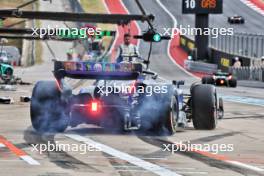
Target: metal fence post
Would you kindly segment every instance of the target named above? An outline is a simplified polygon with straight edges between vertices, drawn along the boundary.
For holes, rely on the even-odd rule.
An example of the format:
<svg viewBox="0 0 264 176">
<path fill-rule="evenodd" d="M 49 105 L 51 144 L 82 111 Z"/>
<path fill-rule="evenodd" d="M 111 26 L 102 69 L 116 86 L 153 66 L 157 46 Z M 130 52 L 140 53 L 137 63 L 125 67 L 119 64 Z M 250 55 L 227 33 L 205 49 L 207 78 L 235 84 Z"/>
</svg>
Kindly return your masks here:
<svg viewBox="0 0 264 176">
<path fill-rule="evenodd" d="M 250 56 L 253 56 L 254 54 L 253 48 L 254 44 L 254 38 L 255 37 L 251 36 L 251 52 Z"/>
<path fill-rule="evenodd" d="M 241 44 L 242 50 L 242 55 L 245 55 L 245 50 L 244 41 L 245 37 L 243 35 L 242 38 Z"/>
<path fill-rule="evenodd" d="M 236 40 L 235 42 L 236 38 L 237 37 L 233 36 L 233 40 L 232 44 L 233 46 L 232 47 L 233 51 L 232 49 L 232 54 L 236 53 L 235 52 L 235 44 Z"/>
<path fill-rule="evenodd" d="M 264 56 L 264 36 L 262 36 L 261 45 L 261 57 Z"/>
</svg>

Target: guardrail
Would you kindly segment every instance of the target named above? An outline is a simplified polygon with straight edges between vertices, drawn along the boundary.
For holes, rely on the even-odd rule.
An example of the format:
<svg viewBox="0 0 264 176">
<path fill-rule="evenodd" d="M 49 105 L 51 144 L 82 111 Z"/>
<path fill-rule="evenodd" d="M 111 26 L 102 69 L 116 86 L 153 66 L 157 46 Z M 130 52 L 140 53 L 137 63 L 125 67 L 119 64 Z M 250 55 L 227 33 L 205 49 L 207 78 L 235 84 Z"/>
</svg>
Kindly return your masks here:
<svg viewBox="0 0 264 176">
<path fill-rule="evenodd" d="M 209 47 L 216 50 L 234 55 L 237 55 L 242 57 L 246 57 L 251 59 L 255 59 L 260 58 L 264 56 L 264 35 L 262 34 L 240 33 L 234 33 L 234 35 L 220 35 L 216 38 L 209 36 Z M 194 40 L 194 36 L 181 36 L 181 45 L 187 49 L 191 50 L 195 48 Z"/>
<path fill-rule="evenodd" d="M 228 50 L 226 46 L 226 50 L 222 51 L 220 46 L 224 43 L 223 40 L 219 46 L 220 48 L 219 50 L 218 45 L 216 42 L 213 48 L 212 43 L 209 49 L 209 58 L 211 58 L 212 63 L 216 64 L 218 65 L 218 69 L 220 69 L 224 71 L 228 71 L 231 66 L 233 65 L 234 59 L 236 57 L 238 57 L 242 64 L 242 66 L 257 66 L 261 65 L 262 61 L 261 57 L 257 58 L 249 57 L 247 57 L 240 54 L 242 53 L 236 54 L 234 49 L 234 52 L 230 43 L 229 47 L 231 47 L 230 51 L 232 51 L 233 52 L 229 53 L 229 49 Z M 195 59 L 196 57 L 196 49 L 195 42 L 190 38 L 186 36 L 181 36 L 180 39 L 180 46 L 190 55 L 192 55 Z M 262 46 L 262 42 L 256 42 L 260 44 L 256 46 L 258 46 L 258 50 L 260 56 L 264 52 L 264 48 L 260 50 L 260 46 L 261 47 L 264 47 L 264 43 L 263 46 Z M 239 47 L 234 48 L 238 50 Z M 244 44 L 243 44 L 243 46 L 248 46 Z M 239 41 L 241 40 L 236 40 Z M 257 40 L 260 41 L 262 40 Z"/>
<path fill-rule="evenodd" d="M 185 68 L 190 71 L 196 72 L 200 72 L 205 73 L 212 74 L 217 71 L 217 66 L 216 64 L 212 64 L 201 62 L 193 61 L 189 60 L 185 60 L 184 65 Z"/>
<path fill-rule="evenodd" d="M 241 67 L 237 68 L 231 67 L 230 66 L 229 71 L 232 72 L 235 77 L 239 80 L 249 80 L 260 81 L 264 82 L 264 67 Z"/>
<path fill-rule="evenodd" d="M 264 56 L 264 35 L 257 34 L 243 33 L 236 33 L 233 35 L 220 35 L 216 38 L 209 37 L 209 47 L 214 48 L 223 52 L 244 57 L 252 58 L 252 59 L 256 58 L 260 58 Z"/>
</svg>

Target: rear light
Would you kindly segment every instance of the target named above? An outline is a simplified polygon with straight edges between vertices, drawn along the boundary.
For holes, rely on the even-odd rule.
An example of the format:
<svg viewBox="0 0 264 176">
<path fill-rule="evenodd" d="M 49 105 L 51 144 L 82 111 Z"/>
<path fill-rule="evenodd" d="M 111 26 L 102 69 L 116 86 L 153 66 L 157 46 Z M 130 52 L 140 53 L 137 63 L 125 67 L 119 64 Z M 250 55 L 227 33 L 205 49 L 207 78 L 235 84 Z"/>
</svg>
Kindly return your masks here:
<svg viewBox="0 0 264 176">
<path fill-rule="evenodd" d="M 228 78 L 228 80 L 232 79 L 232 75 L 229 75 Z"/>
<path fill-rule="evenodd" d="M 92 102 L 91 107 L 91 111 L 93 112 L 97 112 L 98 110 L 98 103 L 96 102 Z"/>
<path fill-rule="evenodd" d="M 97 113 L 100 112 L 101 107 L 101 103 L 98 101 L 92 100 L 94 101 L 91 101 L 89 106 L 87 107 L 89 107 L 89 111 L 93 113 Z"/>
<path fill-rule="evenodd" d="M 214 81 L 216 78 L 216 76 L 214 74 L 213 77 Z"/>
<path fill-rule="evenodd" d="M 223 84 L 224 84 L 224 80 L 221 80 L 220 83 Z"/>
</svg>

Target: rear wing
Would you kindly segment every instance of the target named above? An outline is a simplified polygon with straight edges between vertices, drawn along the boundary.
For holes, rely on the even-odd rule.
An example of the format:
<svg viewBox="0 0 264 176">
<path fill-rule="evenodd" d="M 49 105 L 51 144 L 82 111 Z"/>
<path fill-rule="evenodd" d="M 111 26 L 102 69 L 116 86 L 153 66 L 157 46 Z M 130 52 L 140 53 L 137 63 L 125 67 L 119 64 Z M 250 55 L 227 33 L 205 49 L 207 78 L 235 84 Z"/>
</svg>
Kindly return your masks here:
<svg viewBox="0 0 264 176">
<path fill-rule="evenodd" d="M 68 61 L 55 61 L 54 64 L 54 74 L 57 79 L 61 79 L 65 77 L 69 77 L 75 79 L 91 79 L 112 80 L 131 80 L 136 79 L 143 70 L 142 68 L 142 64 L 138 63 L 114 63 L 94 62 L 90 62 L 84 61 L 80 62 Z"/>
</svg>

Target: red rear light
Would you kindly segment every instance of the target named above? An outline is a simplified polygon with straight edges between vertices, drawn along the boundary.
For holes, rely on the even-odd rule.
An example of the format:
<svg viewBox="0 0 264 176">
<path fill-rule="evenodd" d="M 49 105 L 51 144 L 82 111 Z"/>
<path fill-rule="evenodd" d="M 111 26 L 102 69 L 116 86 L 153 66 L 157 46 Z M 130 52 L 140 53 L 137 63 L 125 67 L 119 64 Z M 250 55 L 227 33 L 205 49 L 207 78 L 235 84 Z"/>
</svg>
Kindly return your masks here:
<svg viewBox="0 0 264 176">
<path fill-rule="evenodd" d="M 224 80 L 221 80 L 220 83 L 223 84 L 224 84 Z"/>
<path fill-rule="evenodd" d="M 97 112 L 98 110 L 98 103 L 96 102 L 92 102 L 91 107 L 91 111 L 93 112 Z"/>
<path fill-rule="evenodd" d="M 232 79 L 232 75 L 229 75 L 228 78 L 228 80 Z"/>
<path fill-rule="evenodd" d="M 100 112 L 101 107 L 101 103 L 98 101 L 92 100 L 94 101 L 91 101 L 88 107 L 89 107 L 89 111 L 93 113 L 97 113 Z"/>
</svg>

